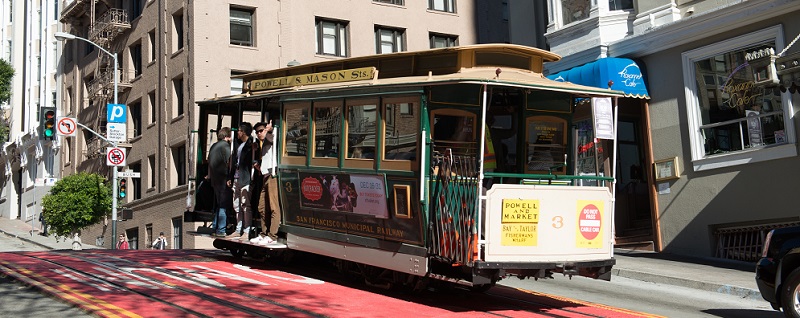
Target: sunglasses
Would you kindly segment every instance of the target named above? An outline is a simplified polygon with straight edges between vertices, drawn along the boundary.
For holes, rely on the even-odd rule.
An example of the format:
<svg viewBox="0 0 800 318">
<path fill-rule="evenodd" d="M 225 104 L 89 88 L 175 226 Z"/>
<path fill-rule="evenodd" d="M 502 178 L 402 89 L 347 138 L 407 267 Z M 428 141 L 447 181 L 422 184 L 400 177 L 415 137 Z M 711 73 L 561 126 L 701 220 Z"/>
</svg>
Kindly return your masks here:
<svg viewBox="0 0 800 318">
<path fill-rule="evenodd" d="M 266 129 L 259 129 L 258 128 L 257 133 L 260 133 L 264 131 Z"/>
</svg>

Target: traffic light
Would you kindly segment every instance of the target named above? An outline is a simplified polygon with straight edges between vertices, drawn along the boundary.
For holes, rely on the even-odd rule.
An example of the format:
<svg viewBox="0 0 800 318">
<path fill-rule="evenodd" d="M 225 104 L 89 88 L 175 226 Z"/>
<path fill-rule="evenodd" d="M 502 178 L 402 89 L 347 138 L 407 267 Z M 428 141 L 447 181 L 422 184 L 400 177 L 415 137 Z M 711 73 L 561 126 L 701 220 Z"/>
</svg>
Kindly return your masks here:
<svg viewBox="0 0 800 318">
<path fill-rule="evenodd" d="M 118 196 L 120 199 L 124 199 L 126 197 L 127 193 L 126 194 L 127 188 L 126 186 L 127 180 L 126 178 L 123 178 L 119 180 L 118 189 Z"/>
<path fill-rule="evenodd" d="M 53 140 L 56 135 L 56 107 L 41 107 L 40 112 L 40 131 L 39 138 L 43 140 Z"/>
</svg>

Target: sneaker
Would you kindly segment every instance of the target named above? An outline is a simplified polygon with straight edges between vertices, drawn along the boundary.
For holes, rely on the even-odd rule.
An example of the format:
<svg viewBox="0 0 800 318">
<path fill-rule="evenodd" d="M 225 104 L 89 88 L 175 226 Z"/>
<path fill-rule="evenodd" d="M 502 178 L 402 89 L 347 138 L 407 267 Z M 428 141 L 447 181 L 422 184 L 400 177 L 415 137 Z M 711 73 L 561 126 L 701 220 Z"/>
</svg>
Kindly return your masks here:
<svg viewBox="0 0 800 318">
<path fill-rule="evenodd" d="M 237 239 L 244 241 L 249 241 L 249 232 L 244 232 L 246 233 L 242 233 L 242 235 Z"/>
<path fill-rule="evenodd" d="M 265 236 L 256 244 L 264 246 L 275 243 L 275 241 L 271 238 L 267 236 Z"/>
<path fill-rule="evenodd" d="M 212 236 L 215 237 L 226 237 L 225 233 L 213 233 Z"/>
<path fill-rule="evenodd" d="M 233 232 L 233 233 L 227 236 L 225 236 L 225 238 L 230 239 L 240 239 L 240 235 L 236 232 Z"/>
<path fill-rule="evenodd" d="M 259 244 L 260 242 L 265 236 L 261 235 L 259 235 L 254 238 L 249 240 L 251 244 Z"/>
</svg>

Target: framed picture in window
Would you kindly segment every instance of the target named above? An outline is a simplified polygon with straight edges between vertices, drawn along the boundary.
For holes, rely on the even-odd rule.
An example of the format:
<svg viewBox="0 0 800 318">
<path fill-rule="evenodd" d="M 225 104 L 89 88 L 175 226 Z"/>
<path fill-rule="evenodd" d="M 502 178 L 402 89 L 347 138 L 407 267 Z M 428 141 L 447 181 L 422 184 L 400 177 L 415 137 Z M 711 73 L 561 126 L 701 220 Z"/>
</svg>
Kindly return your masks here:
<svg viewBox="0 0 800 318">
<path fill-rule="evenodd" d="M 679 175 L 678 162 L 678 157 L 673 157 L 673 158 L 658 160 L 654 162 L 655 177 L 655 181 L 664 181 L 677 179 L 681 176 Z"/>
<path fill-rule="evenodd" d="M 399 218 L 411 218 L 411 210 L 410 193 L 411 187 L 408 185 L 393 185 L 394 196 L 395 212 L 395 216 Z"/>
</svg>

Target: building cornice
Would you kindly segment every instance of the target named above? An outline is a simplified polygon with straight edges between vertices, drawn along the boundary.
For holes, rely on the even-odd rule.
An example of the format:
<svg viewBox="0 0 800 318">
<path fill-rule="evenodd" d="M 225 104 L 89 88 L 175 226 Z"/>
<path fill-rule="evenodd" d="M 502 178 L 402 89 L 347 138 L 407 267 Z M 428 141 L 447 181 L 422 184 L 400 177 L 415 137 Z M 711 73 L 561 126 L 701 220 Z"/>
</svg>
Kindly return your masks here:
<svg viewBox="0 0 800 318">
<path fill-rule="evenodd" d="M 650 32 L 620 40 L 609 45 L 609 56 L 622 57 L 639 57 L 659 52 L 707 38 L 750 25 L 755 21 L 764 21 L 791 12 L 800 10 L 800 1 L 792 0 L 753 0 L 744 1 L 703 14 L 700 14 L 654 28 Z"/>
</svg>

